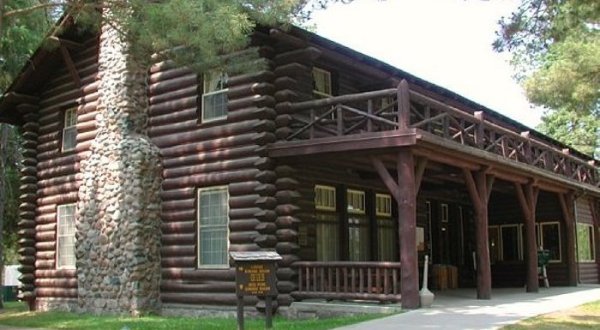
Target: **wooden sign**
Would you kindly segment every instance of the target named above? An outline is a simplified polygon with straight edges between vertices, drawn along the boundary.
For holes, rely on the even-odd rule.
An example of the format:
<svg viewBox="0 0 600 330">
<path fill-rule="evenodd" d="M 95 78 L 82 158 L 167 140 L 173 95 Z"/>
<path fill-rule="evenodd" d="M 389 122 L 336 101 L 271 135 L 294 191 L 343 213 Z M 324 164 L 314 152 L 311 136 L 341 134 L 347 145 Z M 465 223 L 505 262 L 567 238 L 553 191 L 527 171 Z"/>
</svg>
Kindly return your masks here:
<svg viewBox="0 0 600 330">
<path fill-rule="evenodd" d="M 273 296 L 277 294 L 276 285 L 275 262 L 248 261 L 236 262 L 236 289 L 238 295 Z"/>
<path fill-rule="evenodd" d="M 236 272 L 236 279 L 237 311 L 238 330 L 244 330 L 244 309 L 243 296 L 250 295 L 265 297 L 265 311 L 266 315 L 265 324 L 265 328 L 272 329 L 272 298 L 277 296 L 276 277 L 276 272 L 277 262 L 283 258 L 274 251 L 247 251 L 245 252 L 230 252 L 230 256 L 234 261 Z"/>
</svg>

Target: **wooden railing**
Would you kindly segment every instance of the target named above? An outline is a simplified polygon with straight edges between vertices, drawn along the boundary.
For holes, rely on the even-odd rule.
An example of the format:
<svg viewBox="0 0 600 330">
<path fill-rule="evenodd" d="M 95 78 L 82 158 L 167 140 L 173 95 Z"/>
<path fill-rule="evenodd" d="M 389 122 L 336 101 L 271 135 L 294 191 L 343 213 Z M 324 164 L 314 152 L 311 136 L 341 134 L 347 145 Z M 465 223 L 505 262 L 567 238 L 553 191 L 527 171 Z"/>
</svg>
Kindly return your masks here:
<svg viewBox="0 0 600 330">
<path fill-rule="evenodd" d="M 400 263 L 394 262 L 345 262 L 341 261 L 325 262 L 315 262 L 303 261 L 292 264 L 298 271 L 298 290 L 291 293 L 298 300 L 315 298 L 333 300 L 371 300 L 381 302 L 400 302 Z"/>
<path fill-rule="evenodd" d="M 470 113 L 411 90 L 407 87 L 346 95 L 295 103 L 285 103 L 277 106 L 280 112 L 289 114 L 290 121 L 285 139 L 289 141 L 335 137 L 411 128 L 415 128 L 448 141 L 471 147 L 544 170 L 587 184 L 600 187 L 600 170 L 593 161 L 587 161 L 539 137 L 502 126 L 489 120 L 485 116 L 483 112 Z"/>
</svg>

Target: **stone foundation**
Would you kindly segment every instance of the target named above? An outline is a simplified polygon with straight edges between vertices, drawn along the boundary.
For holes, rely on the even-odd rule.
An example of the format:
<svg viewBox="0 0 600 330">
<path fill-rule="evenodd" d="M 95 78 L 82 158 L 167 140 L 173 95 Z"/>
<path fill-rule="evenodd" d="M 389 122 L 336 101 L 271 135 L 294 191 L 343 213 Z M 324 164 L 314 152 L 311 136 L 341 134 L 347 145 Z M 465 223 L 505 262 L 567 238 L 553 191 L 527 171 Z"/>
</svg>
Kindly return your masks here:
<svg viewBox="0 0 600 330">
<path fill-rule="evenodd" d="M 104 25 L 100 39 L 99 62 L 99 95 L 96 122 L 98 130 L 90 149 L 90 156 L 81 162 L 81 182 L 79 193 L 76 254 L 77 258 L 79 307 L 81 311 L 99 314 L 130 314 L 135 315 L 160 311 L 159 286 L 160 282 L 160 209 L 161 167 L 158 148 L 152 144 L 145 132 L 147 116 L 146 71 L 137 65 L 130 54 L 127 45 L 112 27 Z"/>
</svg>

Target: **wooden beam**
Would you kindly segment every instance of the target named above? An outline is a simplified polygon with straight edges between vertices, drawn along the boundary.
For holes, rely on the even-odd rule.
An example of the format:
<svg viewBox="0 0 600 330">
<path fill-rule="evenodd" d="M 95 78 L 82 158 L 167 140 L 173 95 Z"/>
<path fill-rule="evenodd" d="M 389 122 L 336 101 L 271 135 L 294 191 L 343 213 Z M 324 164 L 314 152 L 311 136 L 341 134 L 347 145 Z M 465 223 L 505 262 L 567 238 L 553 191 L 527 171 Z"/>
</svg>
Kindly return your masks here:
<svg viewBox="0 0 600 330">
<path fill-rule="evenodd" d="M 398 209 L 400 248 L 401 274 L 401 303 L 403 309 L 414 309 L 420 306 L 419 290 L 418 257 L 416 245 L 416 203 L 415 182 L 414 161 L 412 153 L 409 148 L 400 148 L 397 160 L 398 190 L 399 200 L 397 201 Z"/>
<path fill-rule="evenodd" d="M 525 245 L 526 251 L 525 255 L 526 261 L 526 288 L 527 292 L 539 292 L 538 267 L 537 245 L 535 233 L 536 209 L 539 189 L 531 183 L 524 186 L 514 182 L 515 191 L 524 216 L 525 240 Z"/>
<path fill-rule="evenodd" d="M 273 157 L 284 157 L 327 153 L 330 152 L 355 151 L 414 145 L 416 142 L 416 135 L 413 129 L 409 129 L 405 131 L 398 130 L 373 133 L 364 135 L 360 134 L 337 137 L 322 138 L 274 143 L 269 148 L 269 155 Z"/>
<path fill-rule="evenodd" d="M 407 129 L 410 125 L 410 94 L 408 82 L 404 78 L 398 86 L 397 98 L 398 106 L 398 123 L 401 130 Z"/>
<path fill-rule="evenodd" d="M 383 163 L 380 158 L 370 157 L 372 165 L 376 170 L 381 179 L 397 203 L 400 203 L 399 186 L 396 182 L 392 177 Z"/>
<path fill-rule="evenodd" d="M 417 159 L 417 163 L 415 171 L 415 193 L 418 195 L 426 167 L 428 161 L 427 158 L 420 157 L 418 158 Z"/>
<path fill-rule="evenodd" d="M 60 47 L 59 46 L 64 61 L 71 76 L 77 87 L 81 88 L 82 84 L 81 79 L 74 63 L 69 53 L 69 52 L 65 46 L 61 44 Z"/>
<path fill-rule="evenodd" d="M 83 44 L 68 40 L 54 36 L 49 36 L 51 37 L 47 38 L 58 44 L 64 46 L 69 49 L 78 50 L 83 49 L 84 45 Z"/>
<path fill-rule="evenodd" d="M 564 194 L 558 194 L 559 202 L 562 210 L 566 231 L 565 237 L 566 235 L 567 252 L 566 259 L 568 275 L 568 286 L 577 286 L 577 271 L 575 253 L 575 232 L 574 203 L 575 201 L 573 192 L 571 192 Z"/>
<path fill-rule="evenodd" d="M 466 169 L 462 169 L 465 179 L 465 183 L 473 204 L 475 212 L 476 253 L 477 277 L 476 281 L 477 287 L 477 299 L 491 299 L 491 271 L 489 250 L 488 223 L 488 212 L 489 192 L 492 188 L 487 185 L 494 183 L 488 177 L 485 170 L 478 171 L 474 173 Z"/>
</svg>

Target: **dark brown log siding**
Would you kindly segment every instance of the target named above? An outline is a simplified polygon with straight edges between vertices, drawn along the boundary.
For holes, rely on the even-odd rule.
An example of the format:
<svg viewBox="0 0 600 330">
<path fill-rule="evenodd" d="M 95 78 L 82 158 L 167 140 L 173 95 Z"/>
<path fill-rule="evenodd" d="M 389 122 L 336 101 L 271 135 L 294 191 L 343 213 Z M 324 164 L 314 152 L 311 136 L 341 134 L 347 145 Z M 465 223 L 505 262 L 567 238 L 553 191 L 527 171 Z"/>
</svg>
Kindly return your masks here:
<svg viewBox="0 0 600 330">
<path fill-rule="evenodd" d="M 56 209 L 60 204 L 77 203 L 79 162 L 87 156 L 90 142 L 95 137 L 95 123 L 97 91 L 97 42 L 95 38 L 87 41 L 82 49 L 77 51 L 71 50 L 70 53 L 81 80 L 82 86 L 76 85 L 66 67 L 60 67 L 56 69 L 41 92 L 39 107 L 39 132 L 37 150 L 37 177 L 36 238 L 35 284 L 37 297 L 77 298 L 77 281 L 75 269 L 56 269 L 56 262 Z M 63 111 L 71 108 L 77 108 L 77 145 L 74 151 L 61 152 L 63 120 Z"/>
<path fill-rule="evenodd" d="M 161 151 L 163 165 L 162 216 L 162 273 L 161 296 L 164 303 L 217 304 L 235 305 L 234 269 L 205 269 L 197 267 L 197 234 L 196 193 L 199 188 L 224 185 L 228 187 L 229 197 L 229 251 L 249 251 L 275 247 L 274 232 L 269 225 L 275 220 L 274 211 L 276 204 L 273 185 L 275 180 L 274 164 L 263 156 L 263 145 L 274 140 L 274 100 L 270 95 L 273 89 L 272 74 L 267 70 L 248 74 L 230 75 L 228 86 L 228 115 L 226 120 L 204 123 L 199 121 L 202 92 L 202 78 L 189 70 L 175 67 L 168 63 L 159 63 L 150 68 L 149 83 L 149 135 Z M 245 304 L 257 304 L 257 299 L 247 299 Z"/>
<path fill-rule="evenodd" d="M 591 205 L 588 199 L 584 197 L 576 200 L 576 206 L 575 210 L 577 223 L 589 224 L 593 226 L 595 235 L 594 239 L 595 247 L 594 254 L 595 260 L 590 262 L 578 262 L 578 275 L 580 283 L 585 283 L 598 284 L 600 280 L 598 262 L 598 231 L 593 216 Z"/>
</svg>

